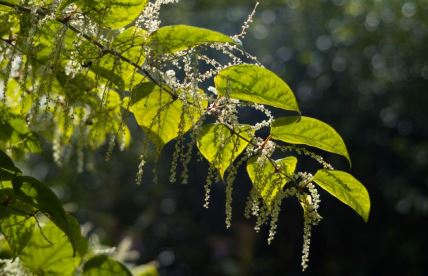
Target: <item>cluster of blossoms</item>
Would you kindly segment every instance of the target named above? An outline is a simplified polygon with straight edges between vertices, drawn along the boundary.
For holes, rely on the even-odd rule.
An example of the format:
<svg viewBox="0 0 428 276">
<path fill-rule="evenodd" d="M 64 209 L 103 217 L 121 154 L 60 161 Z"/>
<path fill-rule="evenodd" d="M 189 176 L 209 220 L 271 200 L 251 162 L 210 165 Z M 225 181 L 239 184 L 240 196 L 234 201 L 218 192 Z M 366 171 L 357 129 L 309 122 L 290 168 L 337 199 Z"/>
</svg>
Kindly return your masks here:
<svg viewBox="0 0 428 276">
<path fill-rule="evenodd" d="M 157 0 L 154 2 L 149 2 L 138 19 L 136 21 L 136 25 L 142 27 L 147 30 L 149 34 L 152 33 L 158 29 L 161 23 L 161 21 L 159 17 L 160 10 L 162 5 L 164 5 L 172 3 L 176 3 L 179 1 L 177 0 Z"/>
<path fill-rule="evenodd" d="M 19 258 L 14 260 L 8 259 L 0 259 L 0 263 L 1 275 L 6 276 L 23 276 L 30 275 L 30 272 L 23 266 Z"/>
</svg>

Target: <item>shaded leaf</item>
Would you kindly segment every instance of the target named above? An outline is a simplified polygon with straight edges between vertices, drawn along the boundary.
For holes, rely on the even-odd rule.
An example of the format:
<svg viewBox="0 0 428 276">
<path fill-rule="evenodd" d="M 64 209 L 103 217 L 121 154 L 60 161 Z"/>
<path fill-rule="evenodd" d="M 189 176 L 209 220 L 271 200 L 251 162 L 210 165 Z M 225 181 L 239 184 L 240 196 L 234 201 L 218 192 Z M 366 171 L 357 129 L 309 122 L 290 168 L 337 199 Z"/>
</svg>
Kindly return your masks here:
<svg viewBox="0 0 428 276">
<path fill-rule="evenodd" d="M 272 125 L 271 132 L 272 138 L 274 139 L 293 144 L 303 144 L 321 149 L 326 151 L 344 156 L 351 165 L 351 161 L 345 144 L 341 137 L 332 127 L 325 123 L 316 119 L 303 116 L 292 116 L 275 119 Z"/>
<path fill-rule="evenodd" d="M 0 181 L 12 180 L 15 176 L 19 175 L 22 172 L 17 168 L 16 168 L 13 162 L 6 153 L 4 153 L 1 149 L 0 151 Z"/>
<path fill-rule="evenodd" d="M 99 255 L 92 258 L 86 262 L 83 268 L 83 276 L 130 276 L 132 275 L 126 266 L 119 262 L 105 255 Z"/>
<path fill-rule="evenodd" d="M 240 125 L 233 130 L 238 134 L 233 133 L 229 128 L 221 124 L 209 124 L 202 127 L 197 137 L 197 146 L 202 155 L 218 170 L 222 178 L 226 170 L 248 145 L 254 132 L 249 125 Z"/>
<path fill-rule="evenodd" d="M 241 100 L 248 101 L 254 103 L 264 104 L 283 109 L 300 112 L 295 96 L 289 86 L 280 78 L 274 73 L 265 68 L 256 65 L 246 64 L 241 64 L 239 65 L 231 66 L 224 69 L 215 77 L 214 82 L 219 95 Z"/>
<path fill-rule="evenodd" d="M 173 53 L 201 45 L 211 43 L 226 43 L 237 44 L 234 40 L 228 36 L 218 32 L 208 29 L 185 25 L 173 25 L 159 28 L 159 29 L 150 35 L 149 46 L 154 50 L 155 54 Z"/>
<path fill-rule="evenodd" d="M 273 201 L 279 192 L 290 180 L 295 170 L 297 162 L 297 157 L 291 156 L 281 159 L 275 160 L 275 166 L 266 158 L 262 158 L 257 156 L 250 158 L 247 162 L 247 172 L 254 186 L 266 204 L 270 208 Z"/>
<path fill-rule="evenodd" d="M 369 195 L 365 187 L 356 179 L 350 174 L 342 171 L 322 169 L 317 171 L 312 180 L 319 185 L 319 186 L 344 203 L 349 206 L 355 211 L 367 222 L 369 216 L 370 208 L 370 200 Z"/>
</svg>

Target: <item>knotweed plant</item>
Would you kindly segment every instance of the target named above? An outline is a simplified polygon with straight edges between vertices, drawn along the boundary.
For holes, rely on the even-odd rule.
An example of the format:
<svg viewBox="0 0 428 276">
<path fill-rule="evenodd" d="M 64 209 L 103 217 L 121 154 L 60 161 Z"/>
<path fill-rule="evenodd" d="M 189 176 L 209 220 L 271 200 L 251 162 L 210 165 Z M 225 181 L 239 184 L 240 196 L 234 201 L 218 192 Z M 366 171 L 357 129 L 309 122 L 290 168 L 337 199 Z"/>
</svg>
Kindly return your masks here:
<svg viewBox="0 0 428 276">
<path fill-rule="evenodd" d="M 323 189 L 355 210 L 364 220 L 368 219 L 370 204 L 368 193 L 362 184 L 347 172 L 336 170 L 320 156 L 312 152 L 313 148 L 340 155 L 350 161 L 347 149 L 341 137 L 331 126 L 316 119 L 304 116 L 290 87 L 274 73 L 267 69 L 253 56 L 245 51 L 242 42 L 255 14 L 255 9 L 244 22 L 241 33 L 229 36 L 215 31 L 188 25 L 161 26 L 160 11 L 163 5 L 177 2 L 177 0 L 156 0 L 151 2 L 142 0 L 117 1 L 61 0 L 0 0 L 0 121 L 2 154 L 2 170 L 9 172 L 0 178 L 3 193 L 23 193 L 22 186 L 37 187 L 55 198 L 41 183 L 22 177 L 6 154 L 40 151 L 38 136 L 51 142 L 54 161 L 60 166 L 75 152 L 78 159 L 78 170 L 83 170 L 87 148 L 94 150 L 105 144 L 108 148 L 105 159 L 109 160 L 115 147 L 125 151 L 132 138 L 129 129 L 134 120 L 145 133 L 144 147 L 152 145 L 159 154 L 166 143 L 175 142 L 175 150 L 172 160 L 170 182 L 188 182 L 188 166 L 194 149 L 209 162 L 205 186 L 205 208 L 209 207 L 211 186 L 223 181 L 226 185 L 226 228 L 232 225 L 232 198 L 234 181 L 239 168 L 245 166 L 252 186 L 244 212 L 246 217 L 255 216 L 255 228 L 257 232 L 265 225 L 270 228 L 267 240 L 270 244 L 275 237 L 282 202 L 288 198 L 296 198 L 302 207 L 304 216 L 302 268 L 307 269 L 311 230 L 321 219 L 318 209 L 320 202 L 318 187 Z M 74 252 L 80 253 L 74 230 L 74 225 L 58 203 L 54 208 L 43 198 L 37 198 L 37 205 L 27 200 L 38 196 L 26 192 L 24 203 L 44 214 L 69 238 Z M 313 173 L 296 166 L 302 157 L 309 157 L 319 163 L 319 170 Z M 263 114 L 265 118 L 257 123 L 248 123 L 242 113 L 244 109 Z M 3 224 L 0 229 L 18 257 L 25 249 L 28 242 L 16 247 Z M 141 182 L 146 161 L 144 150 L 137 169 L 136 182 Z M 294 115 L 276 118 L 272 115 L 271 108 L 283 109 Z M 35 269 L 24 256 L 21 263 L 31 270 Z M 34 219 L 36 213 L 24 212 L 25 218 Z M 177 176 L 177 165 L 182 166 L 181 174 Z M 84 269 L 95 268 L 85 264 Z"/>
</svg>

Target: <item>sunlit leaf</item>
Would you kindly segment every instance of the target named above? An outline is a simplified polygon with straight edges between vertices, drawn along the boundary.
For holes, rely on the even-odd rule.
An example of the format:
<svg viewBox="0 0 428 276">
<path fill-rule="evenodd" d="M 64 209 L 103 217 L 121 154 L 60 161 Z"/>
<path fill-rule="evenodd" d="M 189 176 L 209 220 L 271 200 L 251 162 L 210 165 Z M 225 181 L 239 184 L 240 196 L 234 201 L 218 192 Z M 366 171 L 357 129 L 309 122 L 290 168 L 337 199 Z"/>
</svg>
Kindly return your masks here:
<svg viewBox="0 0 428 276">
<path fill-rule="evenodd" d="M 207 100 L 197 98 L 204 96 L 200 93 L 193 99 L 189 99 L 192 104 L 185 107 L 180 99 L 173 99 L 173 97 L 163 89 L 152 83 L 141 83 L 134 91 L 130 110 L 134 115 L 138 124 L 144 128 L 151 139 L 160 149 L 167 143 L 178 136 L 187 132 L 200 117 L 207 104 Z"/>
<path fill-rule="evenodd" d="M 191 48 L 197 46 L 210 43 L 226 43 L 237 44 L 234 40 L 228 36 L 212 30 L 186 25 L 174 25 L 162 27 L 150 35 L 149 46 L 153 48 L 153 49 L 156 54 L 173 53 Z"/>
<path fill-rule="evenodd" d="M 95 21 L 101 25 L 101 26 L 113 29 L 118 29 L 124 27 L 129 24 L 133 22 L 143 10 L 146 5 L 148 1 L 146 0 L 80 0 L 76 1 L 81 7 L 84 12 L 88 15 Z"/>
<path fill-rule="evenodd" d="M 32 235 L 35 224 L 35 218 L 31 215 L 33 210 L 30 206 L 16 199 L 12 189 L 8 188 L 6 189 L 2 188 L 0 191 L 0 199 L 1 203 L 0 208 L 0 231 L 3 235 L 8 243 L 12 251 L 14 256 L 18 255 L 28 243 Z"/>
<path fill-rule="evenodd" d="M 24 176 L 20 176 L 13 179 L 13 187 L 15 194 L 19 199 L 35 208 L 44 214 L 58 226 L 66 235 L 75 249 L 77 246 L 77 241 L 74 240 L 75 236 L 74 236 L 66 214 L 61 204 L 55 194 L 45 185 L 32 177 Z"/>
<path fill-rule="evenodd" d="M 239 65 L 231 66 L 219 72 L 215 79 L 214 78 L 215 85 L 219 95 L 226 96 L 236 99 L 247 101 L 254 103 L 264 104 L 283 109 L 300 112 L 295 96 L 289 86 L 280 78 L 275 74 L 267 69 L 256 65 L 246 64 Z"/>
<path fill-rule="evenodd" d="M 221 124 L 208 124 L 203 126 L 198 134 L 197 141 L 197 147 L 202 154 L 214 167 L 218 169 L 222 178 L 226 170 L 248 145 L 254 132 L 249 125 L 241 125 L 235 128 L 234 133 L 227 127 Z"/>
<path fill-rule="evenodd" d="M 316 183 L 322 188 L 341 201 L 352 208 L 356 212 L 367 222 L 369 216 L 370 208 L 370 200 L 369 195 L 365 187 L 356 179 L 348 173 L 342 171 L 321 169 L 314 175 L 313 180 Z"/>
<path fill-rule="evenodd" d="M 126 266 L 119 262 L 105 255 L 99 255 L 92 258 L 86 262 L 83 268 L 83 276 L 130 276 L 132 275 Z"/>
<path fill-rule="evenodd" d="M 270 208 L 279 191 L 282 190 L 286 183 L 290 181 L 296 167 L 297 162 L 297 158 L 293 156 L 286 157 L 275 161 L 275 166 L 266 158 L 262 158 L 258 156 L 250 158 L 247 162 L 247 172 L 254 186 L 264 201 L 266 205 Z"/>
<path fill-rule="evenodd" d="M 80 255 L 73 256 L 73 248 L 68 238 L 64 235 L 63 231 L 51 222 L 50 222 L 40 229 L 36 228 L 29 242 L 19 256 L 20 259 L 25 267 L 29 269 L 37 275 L 71 275 L 79 265 L 80 261 Z"/>
<path fill-rule="evenodd" d="M 280 140 L 292 144 L 302 144 L 315 147 L 326 151 L 344 156 L 349 162 L 351 165 L 351 162 L 345 143 L 339 134 L 329 125 L 323 122 L 313 118 L 302 116 L 292 116 L 275 119 L 273 123 L 271 130 L 272 139 Z"/>
</svg>

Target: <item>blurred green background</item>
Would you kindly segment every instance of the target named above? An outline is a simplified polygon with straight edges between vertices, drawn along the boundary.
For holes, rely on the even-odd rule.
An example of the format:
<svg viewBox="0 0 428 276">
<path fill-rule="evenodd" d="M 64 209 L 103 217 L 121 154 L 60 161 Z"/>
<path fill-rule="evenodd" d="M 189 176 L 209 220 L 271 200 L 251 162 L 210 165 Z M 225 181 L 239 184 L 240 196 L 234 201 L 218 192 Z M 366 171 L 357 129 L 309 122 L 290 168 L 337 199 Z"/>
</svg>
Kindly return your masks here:
<svg viewBox="0 0 428 276">
<path fill-rule="evenodd" d="M 352 174 L 367 186 L 372 201 L 371 217 L 366 225 L 351 209 L 322 192 L 320 212 L 324 219 L 313 231 L 309 268 L 305 275 L 428 275 L 428 108 L 428 1 L 374 0 L 263 0 L 259 6 L 247 37 L 243 41 L 244 47 L 265 65 L 285 79 L 295 92 L 304 115 L 315 117 L 332 125 L 344 138 L 353 161 Z M 60 168 L 54 166 L 49 153 L 32 157 L 29 173 L 51 185 L 82 222 L 90 222 L 103 243 L 114 246 L 127 236 L 133 238 L 132 249 L 139 251 L 136 263 L 159 262 L 160 275 L 302 275 L 300 264 L 302 245 L 302 213 L 295 199 L 286 201 L 281 212 L 277 234 L 273 244 L 267 245 L 267 228 L 256 234 L 253 229 L 254 221 L 246 221 L 242 215 L 250 181 L 244 172 L 240 172 L 234 187 L 233 222 L 231 230 L 224 229 L 224 185 L 218 182 L 213 189 L 210 210 L 203 209 L 203 187 L 207 170 L 207 163 L 193 161 L 190 165 L 190 185 L 170 184 L 168 180 L 173 143 L 167 146 L 157 164 L 152 161 L 146 166 L 143 184 L 137 187 L 134 181 L 141 146 L 142 134 L 134 130 L 136 138 L 129 151 L 115 152 L 110 162 L 104 162 L 105 151 L 85 154 L 86 164 L 84 172 L 78 173 L 74 159 Z M 256 2 L 232 0 L 184 0 L 162 10 L 163 24 L 188 24 L 211 28 L 232 35 L 238 32 Z M 336 157 L 326 156 L 336 167 L 346 170 L 346 164 Z M 159 183 L 153 182 L 155 166 L 159 177 Z"/>
</svg>

